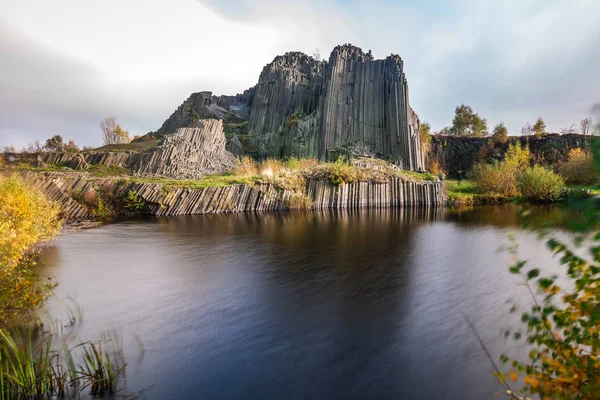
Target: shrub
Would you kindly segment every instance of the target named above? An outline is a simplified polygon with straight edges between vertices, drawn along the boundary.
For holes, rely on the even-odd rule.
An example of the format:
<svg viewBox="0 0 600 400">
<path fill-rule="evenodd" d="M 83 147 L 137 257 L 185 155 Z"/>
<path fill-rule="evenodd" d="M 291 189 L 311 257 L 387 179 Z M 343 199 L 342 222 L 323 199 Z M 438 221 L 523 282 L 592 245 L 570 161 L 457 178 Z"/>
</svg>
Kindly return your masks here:
<svg viewBox="0 0 600 400">
<path fill-rule="evenodd" d="M 561 176 L 546 168 L 537 165 L 533 167 L 521 172 L 518 177 L 518 186 L 522 196 L 532 201 L 547 202 L 556 201 L 561 198 L 564 188 L 564 181 Z"/>
<path fill-rule="evenodd" d="M 472 172 L 472 176 L 476 183 L 479 192 L 495 194 L 507 197 L 512 197 L 518 194 L 517 179 L 517 171 L 512 164 L 504 162 L 497 162 L 492 164 L 479 164 L 474 167 Z"/>
<path fill-rule="evenodd" d="M 523 170 L 529 167 L 531 163 L 531 154 L 527 145 L 523 148 L 519 142 L 515 144 L 511 144 L 508 148 L 505 157 L 504 162 L 510 166 L 518 171 Z"/>
<path fill-rule="evenodd" d="M 330 183 L 337 186 L 341 186 L 346 183 L 350 183 L 357 182 L 360 178 L 359 171 L 355 168 L 341 161 L 338 161 L 334 163 L 328 164 L 327 178 Z"/>
<path fill-rule="evenodd" d="M 598 181 L 598 175 L 595 169 L 594 160 L 592 156 L 589 152 L 586 152 L 579 148 L 570 149 L 568 160 L 560 169 L 560 173 L 564 177 L 566 182 L 570 184 L 591 184 Z"/>
<path fill-rule="evenodd" d="M 47 296 L 52 285 L 42 284 L 34 270 L 35 258 L 31 251 L 32 247 L 39 242 L 49 240 L 57 235 L 62 225 L 59 215 L 60 211 L 58 204 L 47 200 L 42 193 L 26 185 L 20 176 L 14 175 L 6 177 L 0 177 L 0 289 L 0 327 L 16 317 L 22 312 L 27 311 L 41 304 Z"/>
<path fill-rule="evenodd" d="M 233 170 L 233 174 L 239 176 L 254 176 L 258 175 L 258 169 L 256 163 L 252 158 L 248 156 L 243 156 L 236 165 Z"/>
<path fill-rule="evenodd" d="M 275 176 L 289 172 L 285 164 L 282 160 L 269 158 L 261 163 L 259 171 L 261 175 L 268 176 Z"/>
<path fill-rule="evenodd" d="M 292 171 L 304 170 L 318 165 L 318 160 L 312 158 L 300 159 L 296 157 L 291 157 L 284 162 L 285 167 Z"/>
<path fill-rule="evenodd" d="M 124 208 L 130 211 L 136 211 L 140 212 L 146 210 L 146 201 L 139 195 L 133 190 L 129 190 L 123 199 Z"/>
</svg>

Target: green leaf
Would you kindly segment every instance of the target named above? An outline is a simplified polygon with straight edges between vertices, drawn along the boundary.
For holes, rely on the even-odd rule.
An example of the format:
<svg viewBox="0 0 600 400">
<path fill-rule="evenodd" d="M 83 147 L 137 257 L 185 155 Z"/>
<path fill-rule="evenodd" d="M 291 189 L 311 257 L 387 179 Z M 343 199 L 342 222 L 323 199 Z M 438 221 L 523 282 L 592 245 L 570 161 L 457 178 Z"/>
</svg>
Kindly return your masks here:
<svg viewBox="0 0 600 400">
<path fill-rule="evenodd" d="M 530 280 L 535 278 L 539 276 L 539 269 L 531 269 L 527 274 L 527 279 Z"/>
</svg>

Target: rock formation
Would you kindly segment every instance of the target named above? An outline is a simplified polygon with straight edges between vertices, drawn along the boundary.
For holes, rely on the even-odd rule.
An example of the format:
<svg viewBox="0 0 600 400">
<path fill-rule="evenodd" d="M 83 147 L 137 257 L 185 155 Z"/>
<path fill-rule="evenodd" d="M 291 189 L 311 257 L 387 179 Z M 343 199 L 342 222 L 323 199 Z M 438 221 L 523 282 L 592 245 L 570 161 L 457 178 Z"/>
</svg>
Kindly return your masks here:
<svg viewBox="0 0 600 400">
<path fill-rule="evenodd" d="M 183 103 L 180 105 L 155 133 L 159 138 L 166 134 L 173 133 L 179 128 L 184 127 L 195 127 L 200 120 L 209 118 L 224 119 L 230 114 L 235 117 L 242 119 L 248 119 L 250 112 L 250 105 L 252 102 L 254 94 L 254 88 L 250 88 L 243 93 L 235 96 L 215 96 L 209 91 L 194 93 Z"/>
<path fill-rule="evenodd" d="M 390 159 L 406 170 L 419 170 L 425 168 L 419 134 L 419 118 L 409 105 L 408 85 L 404 74 L 402 58 L 393 54 L 382 60 L 375 60 L 370 52 L 366 53 L 358 48 L 348 44 L 335 48 L 327 61 L 319 61 L 301 52 L 290 52 L 276 58 L 262 70 L 257 86 L 237 96 L 213 96 L 211 92 L 195 93 L 175 111 L 157 132 L 158 136 L 170 134 L 180 127 L 193 127 L 203 118 L 226 118 L 228 111 L 235 118 L 248 120 L 247 135 L 252 148 L 257 148 L 257 157 L 315 157 L 325 161 L 342 155 L 369 155 Z"/>
<path fill-rule="evenodd" d="M 71 219 L 82 219 L 93 218 L 94 210 L 80 200 L 74 201 L 84 193 L 100 193 L 112 203 L 118 213 L 130 213 L 118 206 L 118 202 L 131 190 L 146 202 L 149 213 L 153 215 L 181 215 L 286 210 L 290 207 L 290 199 L 299 194 L 293 190 L 282 189 L 273 184 L 241 185 L 195 189 L 180 188 L 165 190 L 163 184 L 122 180 L 115 178 L 91 178 L 87 172 L 49 172 L 47 173 L 25 173 L 24 177 L 27 182 L 40 190 L 50 199 L 59 203 L 65 217 Z M 323 180 L 307 179 L 304 194 L 312 201 L 312 208 L 316 210 L 333 209 L 348 209 L 417 206 L 425 208 L 444 205 L 447 201 L 444 184 L 440 182 L 425 181 L 421 182 L 406 181 L 398 178 L 390 178 L 386 183 L 360 182 L 335 186 Z"/>
<path fill-rule="evenodd" d="M 226 141 L 221 120 L 210 119 L 197 122 L 198 128 L 180 128 L 174 133 L 166 136 L 162 144 L 156 148 L 141 154 L 132 168 L 134 174 L 140 176 L 158 176 L 176 179 L 200 179 L 206 174 L 225 172 L 232 169 L 236 161 L 234 156 L 225 149 Z"/>
</svg>

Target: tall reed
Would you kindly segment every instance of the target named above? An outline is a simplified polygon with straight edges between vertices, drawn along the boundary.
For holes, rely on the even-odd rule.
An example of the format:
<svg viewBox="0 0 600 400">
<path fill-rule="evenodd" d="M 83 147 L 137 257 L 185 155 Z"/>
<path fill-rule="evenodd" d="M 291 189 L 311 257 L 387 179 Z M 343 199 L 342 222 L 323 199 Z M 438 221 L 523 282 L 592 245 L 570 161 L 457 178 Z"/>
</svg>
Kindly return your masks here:
<svg viewBox="0 0 600 400">
<path fill-rule="evenodd" d="M 101 395 L 114 392 L 125 372 L 126 364 L 123 353 L 122 336 L 118 330 L 114 329 L 103 333 L 100 340 L 84 342 L 71 347 L 66 339 L 61 347 L 57 348 L 53 347 L 53 336 L 45 333 L 37 333 L 30 329 L 25 336 L 18 331 L 0 330 L 0 400 L 25 399 L 78 393 L 88 388 L 93 395 Z"/>
</svg>

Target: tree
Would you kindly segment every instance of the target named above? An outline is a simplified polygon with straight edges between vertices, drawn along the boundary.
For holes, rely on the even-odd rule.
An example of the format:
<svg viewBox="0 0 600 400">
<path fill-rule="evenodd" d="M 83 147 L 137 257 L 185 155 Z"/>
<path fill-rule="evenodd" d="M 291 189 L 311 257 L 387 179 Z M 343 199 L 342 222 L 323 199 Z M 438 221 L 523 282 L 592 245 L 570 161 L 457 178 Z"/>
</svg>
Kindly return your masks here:
<svg viewBox="0 0 600 400">
<path fill-rule="evenodd" d="M 532 125 L 528 122 L 522 127 L 521 132 L 521 134 L 524 136 L 529 136 L 533 134 L 533 129 Z"/>
<path fill-rule="evenodd" d="M 560 134 L 573 134 L 577 133 L 577 128 L 576 130 L 575 124 L 570 125 L 572 126 L 561 128 Z"/>
<path fill-rule="evenodd" d="M 420 132 L 421 144 L 424 151 L 427 152 L 432 141 L 430 131 L 431 131 L 431 127 L 429 123 L 425 122 L 424 122 L 420 124 L 419 130 Z"/>
<path fill-rule="evenodd" d="M 451 128 L 446 126 L 447 127 L 445 127 L 441 129 L 437 132 L 434 133 L 434 135 L 439 135 L 443 136 L 446 135 L 450 135 L 450 132 Z"/>
<path fill-rule="evenodd" d="M 58 135 L 56 135 L 51 138 L 47 139 L 44 147 L 47 151 L 62 152 L 64 151 L 65 144 L 64 144 L 62 136 Z"/>
<path fill-rule="evenodd" d="M 506 143 L 508 139 L 508 131 L 506 127 L 503 122 L 501 122 L 495 126 L 493 132 L 492 139 L 493 143 Z"/>
<path fill-rule="evenodd" d="M 104 144 L 107 145 L 128 143 L 130 142 L 129 133 L 126 129 L 124 129 L 116 122 L 116 117 L 112 116 L 111 117 L 105 118 L 100 124 L 101 133 Z"/>
<path fill-rule="evenodd" d="M 588 135 L 592 133 L 593 129 L 593 121 L 591 117 L 583 118 L 580 122 L 580 130 L 581 134 L 586 135 Z"/>
<path fill-rule="evenodd" d="M 74 153 L 79 153 L 80 149 L 79 148 L 74 142 L 75 141 L 71 140 L 64 146 L 64 151 Z"/>
<path fill-rule="evenodd" d="M 476 113 L 474 113 L 471 107 L 463 104 L 455 109 L 455 116 L 453 120 L 453 124 L 450 130 L 450 134 L 460 136 L 474 136 L 479 137 L 488 135 L 487 128 L 487 123 L 486 119 L 482 118 Z"/>
<path fill-rule="evenodd" d="M 21 151 L 25 153 L 36 154 L 42 153 L 44 149 L 39 140 L 35 140 L 34 142 L 29 142 L 26 147 L 25 146 Z"/>
<path fill-rule="evenodd" d="M 545 134 L 546 125 L 540 116 L 538 118 L 532 128 L 534 133 L 538 136 L 541 136 Z"/>
</svg>

